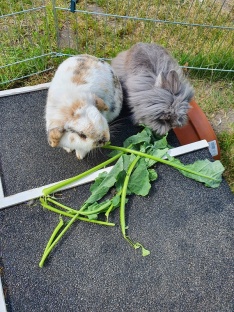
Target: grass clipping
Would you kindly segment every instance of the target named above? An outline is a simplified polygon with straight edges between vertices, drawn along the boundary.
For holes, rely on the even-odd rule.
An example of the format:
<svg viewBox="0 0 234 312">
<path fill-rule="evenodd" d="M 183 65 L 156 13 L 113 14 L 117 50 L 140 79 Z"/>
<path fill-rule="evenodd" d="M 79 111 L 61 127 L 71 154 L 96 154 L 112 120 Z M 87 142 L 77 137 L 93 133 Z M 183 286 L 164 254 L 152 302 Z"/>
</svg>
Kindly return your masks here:
<svg viewBox="0 0 234 312">
<path fill-rule="evenodd" d="M 120 221 L 121 231 L 124 238 L 135 249 L 141 248 L 142 256 L 146 256 L 151 253 L 141 243 L 132 241 L 127 232 L 127 228 L 125 220 L 125 209 L 127 202 L 128 196 L 133 195 L 144 196 L 148 195 L 151 187 L 151 182 L 156 180 L 158 176 L 156 170 L 152 167 L 158 162 L 171 166 L 178 170 L 185 176 L 205 184 L 208 187 L 215 188 L 219 186 L 222 180 L 222 175 L 224 168 L 220 161 L 199 160 L 190 165 L 185 165 L 178 160 L 172 157 L 167 154 L 169 148 L 166 136 L 157 141 L 152 132 L 149 128 L 145 127 L 141 132 L 128 138 L 121 147 L 109 145 L 104 146 L 104 148 L 113 150 L 111 158 L 97 166 L 79 175 L 61 182 L 43 190 L 43 195 L 40 199 L 42 206 L 47 209 L 60 215 L 60 219 L 47 244 L 40 262 L 38 266 L 43 267 L 45 261 L 54 247 L 74 222 L 78 220 L 88 222 L 109 226 L 114 226 L 114 223 L 109 222 L 109 216 L 112 211 L 119 208 Z M 69 207 L 57 201 L 52 195 L 62 187 L 80 179 L 114 162 L 117 162 L 109 173 L 105 172 L 101 173 L 96 179 L 90 188 L 91 195 L 78 210 Z M 102 221 L 98 220 L 99 214 L 105 214 L 107 221 Z M 69 218 L 68 223 L 62 220 L 61 216 L 65 216 Z"/>
</svg>

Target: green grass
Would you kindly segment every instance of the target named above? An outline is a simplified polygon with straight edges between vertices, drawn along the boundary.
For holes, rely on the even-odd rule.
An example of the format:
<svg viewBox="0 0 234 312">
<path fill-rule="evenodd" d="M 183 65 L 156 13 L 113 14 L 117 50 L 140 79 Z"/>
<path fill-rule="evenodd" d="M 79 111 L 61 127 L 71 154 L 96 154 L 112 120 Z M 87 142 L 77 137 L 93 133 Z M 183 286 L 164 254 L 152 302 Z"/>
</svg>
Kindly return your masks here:
<svg viewBox="0 0 234 312">
<path fill-rule="evenodd" d="M 0 32 L 1 38 L 0 47 L 1 51 L 0 58 L 0 80 L 0 86 L 3 90 L 6 86 L 3 82 L 8 82 L 7 87 L 14 87 L 19 85 L 19 81 L 16 79 L 46 70 L 52 66 L 54 66 L 51 56 L 46 56 L 49 54 L 55 49 L 56 45 L 54 24 L 52 10 L 52 6 L 50 5 L 46 8 L 26 12 L 26 10 L 32 8 L 32 1 L 27 0 L 21 2 L 11 1 L 11 5 L 7 2 L 1 2 L 0 7 L 0 14 L 5 15 L 9 15 L 0 19 Z M 33 3 L 40 5 L 42 1 L 37 0 Z M 14 12 L 21 12 L 21 13 L 10 15 Z M 12 83 L 9 81 L 14 80 Z"/>
<path fill-rule="evenodd" d="M 195 89 L 195 96 L 197 100 L 209 119 L 212 119 L 214 113 L 220 110 L 227 112 L 234 109 L 234 83 L 228 80 L 223 80 L 214 82 L 207 79 L 194 79 L 190 79 Z"/>
<path fill-rule="evenodd" d="M 226 69 L 227 70 L 234 69 L 234 39 L 233 30 L 174 24 L 171 22 L 193 23 L 205 25 L 219 25 L 231 27 L 234 16 L 234 7 L 224 10 L 220 10 L 220 2 L 211 0 L 201 2 L 180 0 L 174 1 L 169 0 L 165 1 L 158 0 L 146 1 L 133 0 L 87 1 L 81 0 L 77 5 L 77 10 L 89 11 L 140 18 L 140 20 L 111 16 L 96 15 L 79 12 L 75 13 L 59 9 L 54 14 L 51 0 L 29 0 L 15 1 L 11 0 L 6 2 L 1 0 L 0 9 L 0 15 L 5 15 L 16 12 L 22 13 L 6 16 L 0 19 L 0 50 L 0 90 L 3 89 L 35 84 L 50 81 L 58 65 L 65 58 L 55 54 L 59 53 L 71 55 L 82 53 L 89 53 L 109 60 L 122 50 L 127 49 L 137 41 L 156 42 L 167 47 L 182 66 Z M 223 110 L 227 113 L 234 109 L 234 91 L 233 87 L 234 73 L 230 72 L 197 69 L 187 71 L 195 88 L 197 102 L 202 108 L 210 121 L 215 112 Z M 229 151 L 233 151 L 232 130 L 228 129 L 217 135 L 223 152 L 222 160 L 226 165 L 226 177 L 230 185 L 233 185 L 233 159 Z M 56 0 L 56 6 L 60 8 L 69 8 L 69 1 L 63 0 Z M 25 10 L 43 5 L 45 2 L 46 7 L 33 11 L 25 12 Z M 167 21 L 170 23 L 155 22 L 155 20 Z M 148 19 L 143 21 L 142 17 Z"/>
<path fill-rule="evenodd" d="M 113 0 L 109 1 L 100 0 L 94 1 L 78 1 L 77 10 L 97 11 L 108 14 L 148 19 L 144 20 L 128 19 L 120 17 L 88 14 L 79 12 L 73 13 L 60 9 L 69 7 L 69 1 L 61 0 L 56 1 L 57 10 L 55 16 L 51 0 L 29 0 L 15 1 L 11 0 L 7 2 L 2 1 L 0 5 L 0 14 L 4 15 L 15 12 L 21 13 L 8 16 L 0 19 L 1 38 L 0 47 L 2 52 L 0 56 L 0 66 L 12 65 L 0 69 L 0 88 L 6 88 L 4 82 L 40 72 L 56 66 L 63 59 L 44 56 L 52 52 L 57 52 L 69 54 L 86 53 L 93 54 L 99 57 L 110 59 L 120 51 L 127 48 L 137 41 L 156 42 L 167 47 L 177 59 L 181 65 L 192 67 L 200 67 L 213 69 L 217 68 L 226 70 L 234 68 L 234 55 L 232 51 L 234 41 L 231 30 L 202 27 L 198 26 L 194 27 L 187 25 L 191 23 L 209 25 L 219 25 L 231 27 L 234 16 L 234 10 L 220 10 L 220 5 L 215 5 L 213 1 L 206 0 L 201 3 L 197 1 L 171 0 L 164 1 L 158 0 L 141 2 L 137 0 L 130 1 L 122 0 L 117 1 Z M 190 70 L 190 75 L 198 78 L 207 77 L 216 80 L 223 78 L 234 79 L 234 74 L 220 71 Z M 27 9 L 41 6 L 45 1 L 46 7 L 26 13 Z M 186 25 L 170 24 L 175 21 L 187 24 Z M 19 81 L 11 83 L 7 87 L 14 87 Z M 154 20 L 167 21 L 169 23 L 157 22 Z M 12 64 L 22 60 L 20 64 Z"/>
<path fill-rule="evenodd" d="M 192 79 L 192 83 L 194 87 L 195 91 L 195 97 L 197 102 L 205 113 L 208 119 L 211 123 L 214 122 L 214 118 L 217 114 L 221 114 L 221 124 L 220 129 L 214 125 L 221 151 L 221 160 L 226 170 L 225 169 L 224 175 L 232 190 L 234 193 L 234 83 L 227 80 L 212 82 L 206 79 L 201 80 L 197 79 Z"/>
<path fill-rule="evenodd" d="M 221 159 L 221 160 L 223 164 L 226 169 L 226 172 L 224 172 L 224 175 L 233 193 L 234 191 L 234 131 L 231 133 L 227 132 L 223 132 L 218 135 L 218 138 L 222 154 Z"/>
</svg>

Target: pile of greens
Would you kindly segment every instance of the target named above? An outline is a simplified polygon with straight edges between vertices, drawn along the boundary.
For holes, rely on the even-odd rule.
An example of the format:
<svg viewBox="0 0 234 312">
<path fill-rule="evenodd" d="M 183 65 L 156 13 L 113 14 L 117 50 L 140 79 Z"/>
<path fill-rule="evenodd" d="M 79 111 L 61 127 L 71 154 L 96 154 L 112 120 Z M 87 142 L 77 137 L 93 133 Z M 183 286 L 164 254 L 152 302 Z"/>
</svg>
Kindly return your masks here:
<svg viewBox="0 0 234 312">
<path fill-rule="evenodd" d="M 79 175 L 61 182 L 53 186 L 43 190 L 43 196 L 39 199 L 43 207 L 60 215 L 60 220 L 49 240 L 39 265 L 41 268 L 51 251 L 71 225 L 77 220 L 89 222 L 109 226 L 114 226 L 114 223 L 109 222 L 109 216 L 112 211 L 119 208 L 120 218 L 120 224 L 123 237 L 136 249 L 141 248 L 143 256 L 149 255 L 150 251 L 146 249 L 138 242 L 133 242 L 127 234 L 127 227 L 125 221 L 125 208 L 128 197 L 133 194 L 142 196 L 146 196 L 149 192 L 151 187 L 151 182 L 156 180 L 158 176 L 156 170 L 152 167 L 158 162 L 171 166 L 178 170 L 187 177 L 203 183 L 208 187 L 217 188 L 222 180 L 222 175 L 224 168 L 220 161 L 199 160 L 190 165 L 185 165 L 178 160 L 168 154 L 169 147 L 166 136 L 157 141 L 152 132 L 149 128 L 145 127 L 142 131 L 137 134 L 130 137 L 123 143 L 123 147 L 119 147 L 108 144 L 104 148 L 113 150 L 111 154 L 111 158 L 97 166 Z M 90 188 L 91 195 L 78 210 L 69 207 L 57 201 L 57 199 L 52 195 L 62 187 L 80 179 L 114 162 L 117 162 L 109 173 L 105 172 L 101 173 L 96 179 Z M 101 213 L 106 215 L 106 221 L 101 221 L 97 219 Z M 71 218 L 68 222 L 64 222 L 61 215 Z"/>
</svg>

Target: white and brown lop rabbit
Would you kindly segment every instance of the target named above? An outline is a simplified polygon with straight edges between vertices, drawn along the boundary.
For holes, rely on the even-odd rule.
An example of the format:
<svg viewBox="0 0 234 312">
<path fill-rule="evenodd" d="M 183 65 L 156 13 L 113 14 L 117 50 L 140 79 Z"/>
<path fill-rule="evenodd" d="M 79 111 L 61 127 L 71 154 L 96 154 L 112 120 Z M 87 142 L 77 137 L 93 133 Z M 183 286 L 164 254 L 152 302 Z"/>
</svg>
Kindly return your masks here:
<svg viewBox="0 0 234 312">
<path fill-rule="evenodd" d="M 46 126 L 49 144 L 53 147 L 62 147 L 68 152 L 75 150 L 78 159 L 83 159 L 88 152 L 95 148 L 103 145 L 110 140 L 110 133 L 108 123 L 117 117 L 121 110 L 123 97 L 121 85 L 117 77 L 109 64 L 91 55 L 77 55 L 77 56 L 67 58 L 58 68 L 49 88 L 46 106 Z"/>
<path fill-rule="evenodd" d="M 187 114 L 189 107 L 189 103 L 193 96 L 193 90 L 189 83 L 184 76 L 182 70 L 179 66 L 176 60 L 171 57 L 165 48 L 155 44 L 137 43 L 128 50 L 120 53 L 113 59 L 111 64 L 119 78 L 122 85 L 123 91 L 126 96 L 127 103 L 132 113 L 134 123 L 142 123 L 148 126 L 158 134 L 163 135 L 167 133 L 171 128 L 180 127 L 187 123 Z"/>
</svg>

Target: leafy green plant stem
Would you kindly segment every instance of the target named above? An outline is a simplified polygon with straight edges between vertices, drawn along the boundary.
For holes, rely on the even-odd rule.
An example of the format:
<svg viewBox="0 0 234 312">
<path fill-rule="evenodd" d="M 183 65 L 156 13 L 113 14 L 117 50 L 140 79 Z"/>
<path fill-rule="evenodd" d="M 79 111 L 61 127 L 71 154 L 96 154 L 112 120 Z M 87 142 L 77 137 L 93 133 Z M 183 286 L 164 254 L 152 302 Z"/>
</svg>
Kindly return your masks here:
<svg viewBox="0 0 234 312">
<path fill-rule="evenodd" d="M 61 216 L 60 215 L 60 219 L 58 224 L 54 230 L 45 248 L 45 251 L 50 247 L 54 240 L 56 236 L 62 227 L 63 227 L 64 223 L 64 222 Z"/>
<path fill-rule="evenodd" d="M 74 177 L 67 179 L 56 184 L 50 187 L 43 189 L 43 195 L 46 196 L 69 184 L 87 176 L 88 175 L 95 172 L 100 169 L 108 165 L 116 160 L 120 157 L 121 157 L 123 153 L 120 153 L 102 163 L 84 172 Z"/>
<path fill-rule="evenodd" d="M 84 205 L 72 218 L 67 224 L 65 227 L 56 238 L 44 252 L 40 262 L 39 265 L 39 267 L 43 267 L 44 263 L 44 262 L 52 250 L 58 242 L 66 232 L 76 220 L 82 210 L 86 208 L 86 205 Z M 53 233 L 56 232 L 56 233 L 58 232 L 57 228 L 59 225 L 61 229 L 60 223 L 56 228 Z M 52 234 L 54 238 L 56 236 Z M 51 238 L 50 241 L 52 241 Z"/>
<path fill-rule="evenodd" d="M 77 212 L 77 210 L 71 208 L 63 204 L 61 204 L 61 203 L 54 200 L 50 197 L 48 197 L 50 196 L 46 197 L 46 201 L 48 201 L 68 211 L 72 214 L 78 213 Z"/>
<path fill-rule="evenodd" d="M 52 250 L 58 242 L 70 227 L 76 220 L 80 212 L 76 212 L 78 213 L 70 220 L 66 226 L 57 237 L 50 246 L 46 249 L 45 250 L 41 259 L 40 264 L 39 262 L 39 267 L 43 268 L 44 262 Z"/>
<path fill-rule="evenodd" d="M 129 180 L 133 170 L 140 159 L 141 157 L 139 154 L 133 161 L 129 167 L 127 171 L 123 186 L 121 197 L 120 208 L 120 219 L 121 229 L 123 236 L 128 243 L 135 249 L 140 248 L 142 249 L 142 256 L 146 256 L 150 254 L 150 251 L 144 248 L 144 246 L 138 242 L 134 243 L 128 235 L 126 235 L 126 231 L 125 212 L 125 207 L 127 191 Z"/>
<path fill-rule="evenodd" d="M 58 214 L 63 215 L 67 217 L 73 218 L 74 216 L 74 214 L 71 214 L 62 210 L 56 209 L 58 208 L 53 207 L 50 205 L 45 201 L 41 198 L 41 203 L 43 207 L 49 210 Z M 77 220 L 83 221 L 96 224 L 110 226 L 115 226 L 115 224 L 113 223 L 102 221 L 89 219 L 84 217 L 78 216 L 77 215 Z"/>
<path fill-rule="evenodd" d="M 109 215 L 113 208 L 113 204 L 112 203 L 106 212 L 105 213 L 107 223 L 109 220 Z"/>
<path fill-rule="evenodd" d="M 126 195 L 134 194 L 144 196 L 148 194 L 151 187 L 151 182 L 157 180 L 157 172 L 153 169 L 148 169 L 158 162 L 171 166 L 180 171 L 183 175 L 203 183 L 207 186 L 212 187 L 218 187 L 222 180 L 221 175 L 224 169 L 223 165 L 218 161 L 213 162 L 206 160 L 197 161 L 189 165 L 185 165 L 179 160 L 169 156 L 167 160 L 162 158 L 168 152 L 168 144 L 165 137 L 155 142 L 151 130 L 147 127 L 143 131 L 130 137 L 123 143 L 124 147 L 110 145 L 106 145 L 102 148 L 114 150 L 115 156 L 93 168 L 90 169 L 76 176 L 56 184 L 43 190 L 44 195 L 40 199 L 42 206 L 49 210 L 72 219 L 62 229 L 63 223 L 61 220 L 55 229 L 46 247 L 39 265 L 41 268 L 51 251 L 76 219 L 80 220 L 108 226 L 113 226 L 116 224 L 108 222 L 110 212 L 119 207 L 120 211 L 120 225 L 122 234 L 124 238 L 134 249 L 141 248 L 142 255 L 146 256 L 150 254 L 149 250 L 145 249 L 143 245 L 138 242 L 134 242 L 128 235 L 125 217 L 125 208 L 127 201 Z M 65 186 L 82 178 L 108 165 L 118 159 L 120 158 L 109 173 L 104 172 L 99 175 L 90 189 L 91 195 L 79 209 L 74 209 L 56 201 L 51 194 Z M 111 199 L 102 200 L 112 189 L 116 192 Z M 106 222 L 97 220 L 99 213 L 105 213 L 106 218 Z"/>
<path fill-rule="evenodd" d="M 80 211 L 81 216 L 82 215 L 89 215 L 98 213 L 102 211 L 110 206 L 110 204 L 109 202 L 105 203 L 98 208 L 98 209 L 90 211 L 87 211 L 76 210 L 62 204 L 50 198 L 47 198 L 47 200 L 60 207 L 67 210 L 72 214 L 74 215 L 75 214 L 79 211 Z M 85 208 L 88 206 L 87 204 Z"/>
<path fill-rule="evenodd" d="M 121 230 L 124 238 L 126 239 L 126 232 L 125 215 L 125 206 L 127 191 L 127 189 L 130 177 L 133 170 L 140 158 L 140 156 L 137 156 L 131 164 L 128 169 L 126 175 L 123 186 L 122 191 L 120 205 L 120 218 Z"/>
<path fill-rule="evenodd" d="M 121 151 L 125 153 L 131 153 L 137 155 L 141 157 L 148 158 L 153 160 L 173 167 L 179 170 L 185 171 L 195 175 L 199 176 L 212 180 L 216 181 L 217 180 L 211 177 L 200 173 L 189 169 L 184 166 L 179 165 L 171 162 L 172 161 L 167 160 L 148 154 L 136 150 L 132 150 L 132 149 L 115 146 L 110 145 L 106 145 L 102 148 Z"/>
<path fill-rule="evenodd" d="M 112 211 L 114 207 L 113 203 L 112 203 L 105 213 L 106 219 L 108 223 L 108 221 L 109 215 L 111 211 Z M 116 195 L 121 196 L 122 192 L 122 189 L 115 195 L 118 196 Z"/>
</svg>

